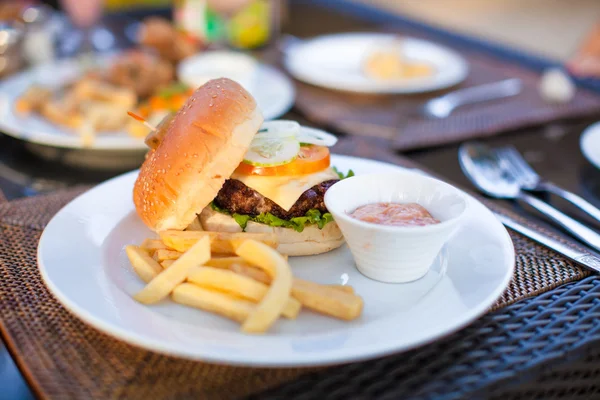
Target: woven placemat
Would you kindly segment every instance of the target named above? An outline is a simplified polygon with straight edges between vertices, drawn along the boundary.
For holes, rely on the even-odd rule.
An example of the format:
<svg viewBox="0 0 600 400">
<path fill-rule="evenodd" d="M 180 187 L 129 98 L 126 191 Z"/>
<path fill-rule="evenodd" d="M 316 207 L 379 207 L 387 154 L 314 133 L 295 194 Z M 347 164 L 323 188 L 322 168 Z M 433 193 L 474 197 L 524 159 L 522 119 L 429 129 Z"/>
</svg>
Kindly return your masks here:
<svg viewBox="0 0 600 400">
<path fill-rule="evenodd" d="M 396 150 L 403 151 L 435 146 L 495 135 L 513 130 L 565 119 L 582 117 L 597 114 L 600 107 L 600 95 L 590 90 L 579 88 L 571 102 L 564 104 L 550 104 L 541 97 L 539 90 L 540 73 L 510 60 L 464 48 L 454 47 L 470 64 L 469 76 L 463 83 L 451 89 L 465 88 L 510 78 L 520 78 L 523 83 L 523 91 L 515 97 L 459 108 L 447 118 L 433 120 L 419 116 L 418 109 L 426 100 L 445 93 L 441 92 L 415 95 L 365 95 L 340 92 L 322 88 L 296 81 L 297 92 L 296 109 L 311 121 L 348 135 L 373 136 L 388 139 Z M 439 38 L 431 37 L 419 31 L 404 28 L 397 33 L 441 42 Z"/>
<path fill-rule="evenodd" d="M 0 329 L 3 339 L 36 394 L 43 398 L 80 398 L 175 399 L 181 398 L 228 399 L 241 397 L 276 386 L 315 369 L 267 369 L 228 367 L 179 359 L 150 352 L 118 341 L 88 326 L 66 311 L 44 286 L 36 264 L 37 245 L 44 226 L 61 207 L 84 189 L 79 188 L 48 195 L 0 204 L 0 296 L 2 303 L 0 310 Z M 518 300 L 541 293 L 561 284 L 584 278 L 588 273 L 560 256 L 513 232 L 512 236 L 517 253 L 516 273 L 510 286 L 494 308 L 502 307 Z"/>
</svg>

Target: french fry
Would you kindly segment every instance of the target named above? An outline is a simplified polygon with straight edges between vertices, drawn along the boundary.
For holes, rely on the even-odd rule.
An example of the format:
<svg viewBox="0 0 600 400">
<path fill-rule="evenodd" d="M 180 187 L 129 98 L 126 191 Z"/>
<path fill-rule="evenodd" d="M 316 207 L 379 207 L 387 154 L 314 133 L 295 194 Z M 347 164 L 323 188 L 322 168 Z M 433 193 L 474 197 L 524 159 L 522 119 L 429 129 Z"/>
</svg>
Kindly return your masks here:
<svg viewBox="0 0 600 400">
<path fill-rule="evenodd" d="M 184 252 L 192 246 L 199 240 L 204 237 L 209 236 L 202 233 L 203 232 L 189 231 L 174 231 L 170 230 L 168 231 L 164 231 L 159 233 L 160 239 L 170 248 L 182 252 Z"/>
<path fill-rule="evenodd" d="M 302 306 L 301 303 L 291 296 L 288 301 L 285 305 L 283 310 L 282 311 L 282 315 L 286 318 L 291 319 L 295 319 L 298 315 L 301 310 Z"/>
<path fill-rule="evenodd" d="M 224 257 L 222 258 L 213 258 L 206 263 L 206 266 L 210 266 L 220 268 L 229 269 L 237 273 L 251 278 L 267 285 L 271 283 L 271 277 L 262 270 L 244 261 L 239 257 Z M 355 293 L 354 288 L 348 285 L 330 284 L 322 285 L 322 286 L 342 291 L 348 293 Z M 295 282 L 297 278 L 294 278 L 293 282 Z"/>
<path fill-rule="evenodd" d="M 236 248 L 236 253 L 245 260 L 263 269 L 273 280 L 267 292 L 257 306 L 242 324 L 242 331 L 248 333 L 262 333 L 269 329 L 281 314 L 290 296 L 292 281 L 292 273 L 288 263 L 278 252 L 264 243 L 253 240 L 245 240 Z"/>
<path fill-rule="evenodd" d="M 93 121 L 89 119 L 83 118 L 81 125 L 77 129 L 77 133 L 81 141 L 82 147 L 87 148 L 92 147 L 94 143 L 97 136 L 97 130 L 95 129 Z"/>
<path fill-rule="evenodd" d="M 143 249 L 145 249 L 149 251 L 154 251 L 160 249 L 168 249 L 166 245 L 160 240 L 156 239 L 145 239 L 140 246 Z"/>
<path fill-rule="evenodd" d="M 159 233 L 162 241 L 170 248 L 182 252 L 186 251 L 200 239 L 207 236 L 210 237 L 211 245 L 211 252 L 219 254 L 234 254 L 237 247 L 245 240 L 254 240 L 265 244 L 273 248 L 278 247 L 277 235 L 265 233 L 239 233 L 219 232 L 197 231 L 182 231 L 168 230 Z"/>
<path fill-rule="evenodd" d="M 336 284 L 320 284 L 293 277 L 287 258 L 276 251 L 277 238 L 270 234 L 260 234 L 213 232 L 189 230 L 185 231 L 164 231 L 159 234 L 161 239 L 146 239 L 141 246 L 127 246 L 126 251 L 134 270 L 147 285 L 133 297 L 142 304 L 153 304 L 170 295 L 175 302 L 215 313 L 241 323 L 241 331 L 247 333 L 265 333 L 280 316 L 295 320 L 303 306 L 314 311 L 340 319 L 350 321 L 361 315 L 364 306 L 362 298 L 356 294 L 351 286 Z"/>
<path fill-rule="evenodd" d="M 232 266 L 236 264 L 245 265 L 252 267 L 247 263 L 240 257 L 236 256 L 227 257 L 214 257 L 209 260 L 205 265 L 211 267 L 223 269 L 232 269 Z"/>
<path fill-rule="evenodd" d="M 258 302 L 262 300 L 268 291 L 269 287 L 248 277 L 241 275 L 229 270 L 210 267 L 199 267 L 191 269 L 188 275 L 188 281 L 203 287 L 210 288 L 230 293 L 245 298 L 254 302 Z M 301 308 L 300 302 L 293 298 L 289 298 L 282 312 L 283 317 L 292 319 L 296 318 Z"/>
<path fill-rule="evenodd" d="M 251 278 L 267 285 L 271 283 L 271 277 L 262 270 L 246 262 L 240 257 L 223 257 L 221 258 L 212 258 L 204 265 L 218 268 L 229 269 L 237 273 Z M 348 293 L 355 293 L 354 288 L 348 285 L 328 284 L 322 286 L 342 291 Z M 298 278 L 294 278 L 295 281 Z"/>
<path fill-rule="evenodd" d="M 121 129 L 129 121 L 127 113 L 118 112 L 126 106 L 115 104 L 92 100 L 81 101 L 79 103 L 79 110 L 84 120 L 91 123 L 94 130 L 98 132 L 105 131 L 115 131 Z"/>
<path fill-rule="evenodd" d="M 152 304 L 157 302 L 168 296 L 173 290 L 178 285 L 185 281 L 189 272 L 192 267 L 204 264 L 210 257 L 210 245 L 209 238 L 206 237 L 199 240 L 174 263 L 150 281 L 147 286 L 135 295 L 134 298 L 141 303 L 146 304 Z"/>
<path fill-rule="evenodd" d="M 348 285 L 325 285 L 325 287 L 326 287 L 342 291 L 350 294 L 354 294 L 355 292 L 353 287 Z"/>
<path fill-rule="evenodd" d="M 268 274 L 262 270 L 250 265 L 246 263 L 241 263 L 239 264 L 231 264 L 229 268 L 233 271 L 241 275 L 244 275 L 264 284 L 270 285 L 272 280 Z"/>
<path fill-rule="evenodd" d="M 129 260 L 134 270 L 141 279 L 146 283 L 150 282 L 154 278 L 162 271 L 161 266 L 152 259 L 146 251 L 136 246 L 128 245 L 125 249 Z"/>
<path fill-rule="evenodd" d="M 324 314 L 343 319 L 355 319 L 362 311 L 362 299 L 354 294 L 354 290 L 351 286 L 333 285 L 323 285 L 312 282 L 302 280 L 297 278 L 293 278 L 292 287 L 292 297 L 296 299 L 305 307 Z M 247 264 L 232 264 L 229 268 L 233 271 L 267 285 L 271 284 L 271 277 L 264 271 Z"/>
<path fill-rule="evenodd" d="M 247 300 L 232 297 L 224 293 L 200 287 L 190 283 L 182 283 L 175 287 L 172 293 L 171 297 L 175 302 L 218 314 L 241 323 L 246 320 L 253 311 L 256 306 Z"/>
<path fill-rule="evenodd" d="M 351 320 L 356 318 L 361 314 L 363 306 L 363 302 L 362 298 L 354 294 L 347 293 L 342 290 L 295 278 L 293 283 L 292 290 L 292 296 L 298 300 L 304 306 L 315 311 L 338 318 L 346 320 Z"/>
<path fill-rule="evenodd" d="M 82 79 L 77 82 L 73 88 L 73 92 L 79 101 L 91 99 L 113 104 L 121 108 L 127 109 L 135 106 L 137 99 L 135 92 L 128 88 L 121 87 L 90 79 Z"/>
<path fill-rule="evenodd" d="M 166 249 L 159 249 L 155 251 L 155 255 L 157 256 L 159 262 L 161 262 L 167 260 L 175 260 L 179 258 L 183 253 L 177 251 Z"/>
<path fill-rule="evenodd" d="M 207 266 L 224 269 L 232 269 L 232 265 L 245 265 L 251 268 L 253 268 L 257 271 L 264 274 L 264 271 L 252 266 L 248 263 L 244 261 L 244 259 L 238 256 L 225 256 L 223 257 L 214 257 L 209 260 L 205 265 Z M 281 255 L 286 260 L 288 259 L 287 255 Z M 256 280 L 263 281 L 258 279 Z"/>
<path fill-rule="evenodd" d="M 34 85 L 26 90 L 17 100 L 15 105 L 17 112 L 23 114 L 27 114 L 32 112 L 36 112 L 40 110 L 46 102 L 51 101 L 52 95 L 52 91 L 46 88 Z"/>
<path fill-rule="evenodd" d="M 58 125 L 63 125 L 69 128 L 76 129 L 81 127 L 83 123 L 83 120 L 82 116 L 72 111 L 64 101 L 59 102 L 53 101 L 49 101 L 43 105 L 40 110 L 41 115 L 47 119 L 52 123 Z"/>
</svg>

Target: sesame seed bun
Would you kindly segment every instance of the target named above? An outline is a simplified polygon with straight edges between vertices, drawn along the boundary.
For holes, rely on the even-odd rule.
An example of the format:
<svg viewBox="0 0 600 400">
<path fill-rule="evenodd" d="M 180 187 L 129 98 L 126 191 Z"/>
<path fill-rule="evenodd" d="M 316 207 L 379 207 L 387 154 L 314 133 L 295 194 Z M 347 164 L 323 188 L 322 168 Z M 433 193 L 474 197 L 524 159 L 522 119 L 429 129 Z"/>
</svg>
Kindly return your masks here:
<svg viewBox="0 0 600 400">
<path fill-rule="evenodd" d="M 156 231 L 171 229 L 183 230 L 194 220 L 199 212 L 211 202 L 242 160 L 254 136 L 263 122 L 263 118 L 254 99 L 242 86 L 231 80 L 223 78 L 209 81 L 196 90 L 174 117 L 160 143 L 155 149 L 150 151 L 142 166 L 133 191 L 133 199 L 138 215 L 147 226 Z"/>
</svg>

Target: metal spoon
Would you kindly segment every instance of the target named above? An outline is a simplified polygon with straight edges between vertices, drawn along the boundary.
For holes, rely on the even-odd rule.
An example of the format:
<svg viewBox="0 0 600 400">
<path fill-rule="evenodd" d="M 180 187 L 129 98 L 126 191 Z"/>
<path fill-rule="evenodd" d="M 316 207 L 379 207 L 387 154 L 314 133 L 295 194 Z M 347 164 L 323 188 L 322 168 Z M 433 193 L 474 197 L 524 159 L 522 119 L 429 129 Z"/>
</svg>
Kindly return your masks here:
<svg viewBox="0 0 600 400">
<path fill-rule="evenodd" d="M 524 192 L 518 182 L 502 169 L 494 153 L 486 146 L 479 144 L 465 144 L 459 148 L 459 161 L 464 174 L 483 192 L 492 197 L 503 199 L 521 200 L 531 206 L 579 239 L 596 249 L 600 251 L 600 235 L 589 228 L 541 200 Z"/>
</svg>

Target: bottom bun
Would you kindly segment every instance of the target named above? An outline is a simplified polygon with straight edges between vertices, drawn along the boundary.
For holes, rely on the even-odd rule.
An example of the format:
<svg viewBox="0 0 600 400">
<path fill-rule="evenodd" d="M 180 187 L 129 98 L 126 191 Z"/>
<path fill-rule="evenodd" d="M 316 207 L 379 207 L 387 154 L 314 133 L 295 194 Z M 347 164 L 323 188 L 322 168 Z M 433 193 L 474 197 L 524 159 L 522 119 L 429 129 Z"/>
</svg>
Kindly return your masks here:
<svg viewBox="0 0 600 400">
<path fill-rule="evenodd" d="M 275 233 L 278 237 L 279 241 L 279 245 L 277 249 L 282 254 L 290 256 L 300 256 L 320 254 L 330 251 L 341 246 L 344 242 L 343 236 L 338 226 L 335 222 L 329 222 L 321 230 L 315 225 L 308 225 L 302 232 L 298 232 L 290 228 L 277 227 L 273 227 L 260 223 L 249 221 L 245 230 L 246 232 L 255 233 Z M 210 231 L 231 232 L 243 232 L 238 223 L 231 217 L 225 214 L 215 211 L 208 205 L 199 216 L 203 229 Z"/>
</svg>

